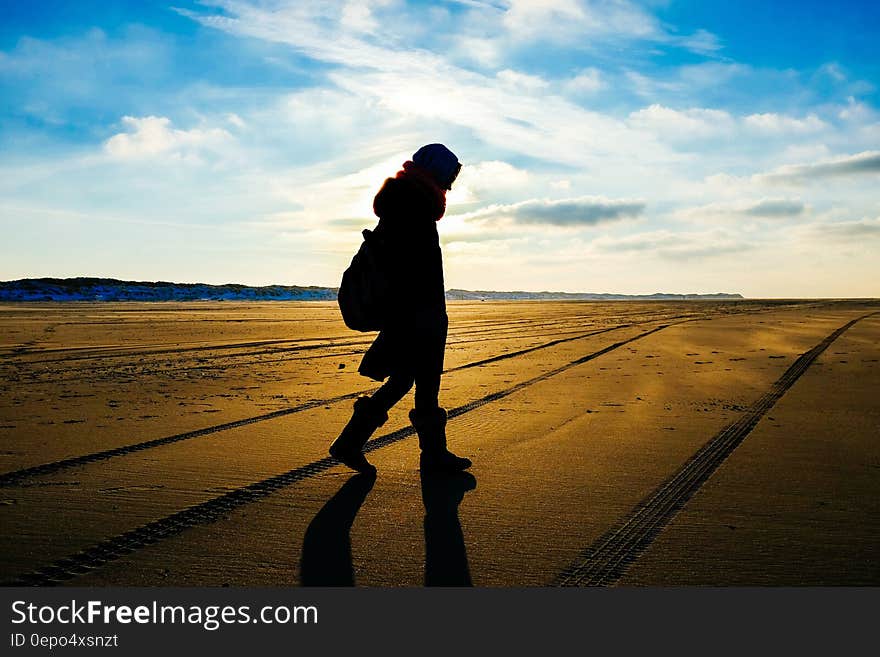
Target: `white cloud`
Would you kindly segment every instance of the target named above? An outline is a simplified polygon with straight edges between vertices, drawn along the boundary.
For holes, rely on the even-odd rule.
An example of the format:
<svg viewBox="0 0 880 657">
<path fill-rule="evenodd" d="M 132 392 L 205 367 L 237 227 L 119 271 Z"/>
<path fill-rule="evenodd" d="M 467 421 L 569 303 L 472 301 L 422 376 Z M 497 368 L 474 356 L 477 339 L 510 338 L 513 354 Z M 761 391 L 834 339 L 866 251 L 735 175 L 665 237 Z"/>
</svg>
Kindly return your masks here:
<svg viewBox="0 0 880 657">
<path fill-rule="evenodd" d="M 499 243 L 507 245 L 524 239 L 520 233 L 512 233 L 508 231 L 487 230 L 477 227 L 465 226 L 448 230 L 441 225 L 440 232 L 441 245 L 455 245 L 456 251 L 459 255 L 464 247 L 460 245 Z"/>
<path fill-rule="evenodd" d="M 461 59 L 470 62 L 474 62 L 485 68 L 497 68 L 504 60 L 504 45 L 499 40 L 486 38 L 482 36 L 457 35 L 454 40 L 454 54 Z"/>
<path fill-rule="evenodd" d="M 692 108 L 680 111 L 657 104 L 630 113 L 628 123 L 633 127 L 650 132 L 662 139 L 697 139 L 715 136 L 728 131 L 733 127 L 733 118 L 726 111 L 706 108 Z"/>
<path fill-rule="evenodd" d="M 280 194 L 298 209 L 274 218 L 271 223 L 282 224 L 290 228 L 332 230 L 354 234 L 351 227 L 362 222 L 365 226 L 377 221 L 372 211 L 372 200 L 387 176 L 393 176 L 410 154 L 405 152 L 399 152 L 363 168 L 347 173 L 336 170 L 339 164 L 333 162 L 330 169 L 312 169 L 304 172 L 294 171 L 285 176 L 278 176 L 273 183 Z"/>
<path fill-rule="evenodd" d="M 529 175 L 527 171 L 516 167 L 504 161 L 493 160 L 480 162 L 473 164 L 467 163 L 463 168 L 452 191 L 461 186 L 465 186 L 478 197 L 494 192 L 520 189 L 529 182 Z"/>
<path fill-rule="evenodd" d="M 860 220 L 829 222 L 817 222 L 803 227 L 802 234 L 819 241 L 830 240 L 843 243 L 860 243 L 866 240 L 880 240 L 880 217 L 872 219 L 865 218 Z"/>
<path fill-rule="evenodd" d="M 608 34 L 633 38 L 650 38 L 659 36 L 662 32 L 657 20 L 633 3 L 623 0 L 609 1 L 545 0 L 510 0 L 502 22 L 513 37 L 522 40 L 532 40 L 551 38 L 557 43 L 561 40 L 583 39 L 587 36 Z"/>
<path fill-rule="evenodd" d="M 541 79 L 511 71 L 498 77 L 482 74 L 455 66 L 442 56 L 420 48 L 405 48 L 393 42 L 366 38 L 328 23 L 320 8 L 308 3 L 278 4 L 271 8 L 223 1 L 215 3 L 229 12 L 229 16 L 184 13 L 207 25 L 232 33 L 288 44 L 315 60 L 342 65 L 327 75 L 330 81 L 359 99 L 371 101 L 401 117 L 446 123 L 473 132 L 484 142 L 557 163 L 586 166 L 600 162 L 606 167 L 609 158 L 632 160 L 636 155 L 643 161 L 666 157 L 665 149 L 614 118 L 586 110 L 556 95 L 543 93 Z"/>
<path fill-rule="evenodd" d="M 852 155 L 841 156 L 813 163 L 783 166 L 769 173 L 756 175 L 755 179 L 764 182 L 803 182 L 809 180 L 867 175 L 880 173 L 880 151 L 865 151 Z"/>
<path fill-rule="evenodd" d="M 549 83 L 542 78 L 508 69 L 504 69 L 496 74 L 497 79 L 506 87 L 514 91 L 523 91 L 531 93 L 542 91 L 548 87 Z"/>
<path fill-rule="evenodd" d="M 171 127 L 171 122 L 169 118 L 152 116 L 140 117 L 124 116 L 121 121 L 129 130 L 110 137 L 104 144 L 104 151 L 114 158 L 125 159 L 143 158 L 163 154 L 169 154 L 177 158 L 190 159 L 197 159 L 200 152 L 218 148 L 232 138 L 226 130 L 219 128 L 181 130 Z"/>
<path fill-rule="evenodd" d="M 577 95 L 580 94 L 591 94 L 596 92 L 605 86 L 600 70 L 590 67 L 582 70 L 575 76 L 564 82 L 563 86 L 566 92 Z"/>
<path fill-rule="evenodd" d="M 809 208 L 802 200 L 787 198 L 765 198 L 761 199 L 747 199 L 730 202 L 717 202 L 679 210 L 674 214 L 679 218 L 692 221 L 723 219 L 782 219 L 802 216 Z"/>
<path fill-rule="evenodd" d="M 839 111 L 838 116 L 843 121 L 864 123 L 876 119 L 877 113 L 865 103 L 857 101 L 854 97 L 850 96 L 847 100 L 847 105 Z"/>
<path fill-rule="evenodd" d="M 827 144 L 812 142 L 806 143 L 796 143 L 786 146 L 784 150 L 780 152 L 780 160 L 784 162 L 800 161 L 819 160 L 827 159 L 831 156 L 831 152 Z"/>
<path fill-rule="evenodd" d="M 649 254 L 672 260 L 684 260 L 717 257 L 749 250 L 754 246 L 732 233 L 719 230 L 700 232 L 684 232 L 664 230 L 660 230 L 621 237 L 600 237 L 593 241 L 593 246 L 600 252 Z"/>
<path fill-rule="evenodd" d="M 711 54 L 722 49 L 722 45 L 720 39 L 714 34 L 704 29 L 698 29 L 694 34 L 682 37 L 672 37 L 670 40 L 674 43 L 692 51 L 703 54 Z"/>
<path fill-rule="evenodd" d="M 477 204 L 508 197 L 521 197 L 524 189 L 541 184 L 532 179 L 528 171 L 515 167 L 505 161 L 494 160 L 471 163 L 466 161 L 452 189 L 447 195 L 447 215 L 463 212 Z"/>
<path fill-rule="evenodd" d="M 743 117 L 735 117 L 723 110 L 708 108 L 691 108 L 679 110 L 656 103 L 630 113 L 628 122 L 632 127 L 645 130 L 665 140 L 704 139 L 723 135 L 728 136 L 743 129 L 761 136 L 776 135 L 780 136 L 809 134 L 829 129 L 830 125 L 812 113 L 803 118 L 798 118 L 776 113 L 749 114 Z"/>
<path fill-rule="evenodd" d="M 246 127 L 245 121 L 237 114 L 233 112 L 226 115 L 227 121 L 231 124 L 240 129 Z"/>
<path fill-rule="evenodd" d="M 612 199 L 595 196 L 554 200 L 534 199 L 506 205 L 492 205 L 474 212 L 469 213 L 463 217 L 467 222 L 507 219 L 520 224 L 553 225 L 558 226 L 585 226 L 637 217 L 644 212 L 645 205 L 644 201 Z"/>
<path fill-rule="evenodd" d="M 402 74 L 396 71 L 379 71 L 367 73 L 344 71 L 334 73 L 330 76 L 341 87 L 362 98 L 375 98 L 384 108 L 404 117 L 416 117 L 439 124 L 446 123 L 472 131 L 483 142 L 550 162 L 575 166 L 608 165 L 610 161 L 638 157 L 645 161 L 666 157 L 658 143 L 646 139 L 614 118 L 580 108 L 557 96 L 521 93 L 493 84 L 485 76 L 444 66 L 434 69 L 417 67 Z"/>
<path fill-rule="evenodd" d="M 698 97 L 708 90 L 716 90 L 722 86 L 731 84 L 738 79 L 754 77 L 757 72 L 750 67 L 737 63 L 710 61 L 697 64 L 675 67 L 663 74 L 650 76 L 635 70 L 626 70 L 624 76 L 633 92 L 654 104 L 660 99 L 674 98 L 681 102 L 692 102 L 691 98 Z"/>
<path fill-rule="evenodd" d="M 842 82 L 847 79 L 846 75 L 840 65 L 835 62 L 829 62 L 820 67 L 819 73 L 826 75 L 837 82 Z"/>
<path fill-rule="evenodd" d="M 492 44 L 496 62 L 498 53 L 536 44 L 551 43 L 556 47 L 563 46 L 576 49 L 597 51 L 604 47 L 613 46 L 642 41 L 667 46 L 686 49 L 699 54 L 712 54 L 721 48 L 719 38 L 702 28 L 689 35 L 676 34 L 647 10 L 631 0 L 503 0 L 498 2 L 459 2 L 471 8 L 462 27 L 472 32 L 476 24 L 482 29 L 465 37 L 472 43 L 479 37 L 483 44 Z"/>
<path fill-rule="evenodd" d="M 814 114 L 809 114 L 805 118 L 800 119 L 775 113 L 761 113 L 746 116 L 743 120 L 746 127 L 765 133 L 777 134 L 782 133 L 807 133 L 820 131 L 830 126 Z"/>
<path fill-rule="evenodd" d="M 380 6 L 388 4 L 387 2 L 368 2 L 364 0 L 354 0 L 345 3 L 341 10 L 340 23 L 343 27 L 353 30 L 357 32 L 368 33 L 376 31 L 379 24 L 373 13 L 371 4 Z"/>
<path fill-rule="evenodd" d="M 804 213 L 806 207 L 802 201 L 795 199 L 766 199 L 750 205 L 742 211 L 744 214 L 755 217 L 766 217 L 770 218 L 779 217 L 789 217 L 798 216 Z"/>
</svg>

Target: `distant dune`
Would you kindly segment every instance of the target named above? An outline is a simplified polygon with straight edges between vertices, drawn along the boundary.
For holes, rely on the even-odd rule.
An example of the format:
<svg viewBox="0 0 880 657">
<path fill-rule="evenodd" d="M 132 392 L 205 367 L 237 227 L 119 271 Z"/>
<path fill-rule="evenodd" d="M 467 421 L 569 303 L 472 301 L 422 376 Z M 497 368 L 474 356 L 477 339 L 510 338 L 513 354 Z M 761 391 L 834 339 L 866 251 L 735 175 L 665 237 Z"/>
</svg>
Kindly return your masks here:
<svg viewBox="0 0 880 657">
<path fill-rule="evenodd" d="M 327 287 L 274 285 L 257 287 L 237 284 L 212 285 L 199 283 L 124 281 L 118 279 L 77 277 L 64 279 L 48 278 L 28 279 L 0 282 L 0 301 L 160 301 L 239 300 L 279 301 L 292 300 L 336 300 L 338 288 Z M 656 293 L 648 295 L 631 295 L 607 293 L 581 293 L 509 291 L 475 291 L 452 289 L 446 292 L 447 299 L 454 300 L 622 300 L 629 299 L 646 300 L 715 299 L 743 299 L 742 295 L 725 293 L 705 294 L 686 294 Z"/>
<path fill-rule="evenodd" d="M 576 293 L 556 292 L 494 291 L 472 291 L 456 289 L 451 289 L 446 292 L 447 299 L 454 300 L 597 300 L 650 300 L 654 299 L 663 300 L 721 299 L 743 299 L 743 295 L 726 293 L 700 294 L 692 294 L 656 293 L 648 295 L 630 295 L 610 293 Z"/>
<path fill-rule="evenodd" d="M 279 285 L 256 287 L 237 284 L 212 285 L 199 283 L 187 283 L 128 281 L 106 278 L 89 278 L 79 277 L 64 279 L 47 278 L 35 279 L 25 279 L 0 283 L 0 301 L 186 301 L 209 300 L 258 300 L 262 301 L 283 300 L 336 300 L 336 288 L 287 286 Z"/>
</svg>

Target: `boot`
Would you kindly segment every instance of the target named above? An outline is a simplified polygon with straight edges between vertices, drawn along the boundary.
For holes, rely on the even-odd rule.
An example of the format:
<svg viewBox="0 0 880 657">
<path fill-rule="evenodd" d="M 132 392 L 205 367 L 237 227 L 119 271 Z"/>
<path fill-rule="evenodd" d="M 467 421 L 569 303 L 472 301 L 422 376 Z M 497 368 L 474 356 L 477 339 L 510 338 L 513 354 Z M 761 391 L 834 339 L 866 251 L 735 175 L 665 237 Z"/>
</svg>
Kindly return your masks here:
<svg viewBox="0 0 880 657">
<path fill-rule="evenodd" d="M 439 408 L 427 411 L 412 409 L 409 414 L 410 420 L 417 432 L 421 451 L 420 466 L 422 472 L 450 473 L 464 470 L 471 466 L 472 462 L 468 458 L 459 457 L 448 451 L 446 443 L 446 431 L 447 413 L 445 409 Z"/>
<path fill-rule="evenodd" d="M 359 397 L 354 403 L 354 410 L 351 418 L 340 434 L 329 448 L 330 455 L 356 471 L 368 474 L 376 474 L 376 468 L 368 462 L 362 452 L 363 447 L 372 434 L 388 420 L 387 411 L 376 406 L 372 399 L 368 397 Z"/>
</svg>

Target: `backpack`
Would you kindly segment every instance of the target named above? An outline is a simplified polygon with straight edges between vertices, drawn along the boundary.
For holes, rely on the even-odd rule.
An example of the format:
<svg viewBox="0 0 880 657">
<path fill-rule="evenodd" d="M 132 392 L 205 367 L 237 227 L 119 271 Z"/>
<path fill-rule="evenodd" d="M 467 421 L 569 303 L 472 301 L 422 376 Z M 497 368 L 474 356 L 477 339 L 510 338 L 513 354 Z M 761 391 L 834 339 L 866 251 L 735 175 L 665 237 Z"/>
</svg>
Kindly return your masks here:
<svg viewBox="0 0 880 657">
<path fill-rule="evenodd" d="M 385 322 L 386 310 L 389 298 L 389 282 L 382 263 L 382 242 L 368 229 L 362 231 L 364 240 L 359 249 L 352 259 L 350 265 L 343 274 L 337 297 L 338 304 L 346 326 L 353 330 L 365 332 L 381 330 Z"/>
</svg>

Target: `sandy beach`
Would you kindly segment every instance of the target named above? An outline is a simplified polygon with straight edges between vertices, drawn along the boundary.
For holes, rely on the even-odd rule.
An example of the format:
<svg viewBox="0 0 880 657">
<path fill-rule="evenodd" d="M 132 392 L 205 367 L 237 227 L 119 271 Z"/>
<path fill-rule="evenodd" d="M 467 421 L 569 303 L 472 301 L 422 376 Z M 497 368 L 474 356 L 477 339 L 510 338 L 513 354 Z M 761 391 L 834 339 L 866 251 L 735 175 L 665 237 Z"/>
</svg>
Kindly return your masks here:
<svg viewBox="0 0 880 657">
<path fill-rule="evenodd" d="M 617 585 L 795 585 L 880 584 L 880 406 L 880 301 L 749 300 L 745 301 L 571 302 L 452 302 L 441 402 L 450 410 L 449 446 L 475 461 L 470 476 L 423 480 L 418 473 L 418 445 L 406 418 L 412 399 L 401 402 L 367 448 L 379 474 L 373 482 L 327 458 L 326 447 L 347 420 L 354 397 L 376 387 L 356 373 L 360 356 L 373 335 L 347 331 L 334 302 L 9 304 L 0 308 L 0 497 L 0 573 L 6 583 L 97 585 L 301 585 L 420 586 L 424 584 L 472 584 L 478 586 Z"/>
</svg>

